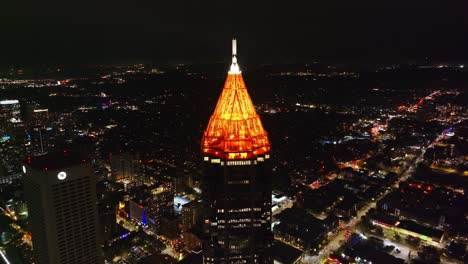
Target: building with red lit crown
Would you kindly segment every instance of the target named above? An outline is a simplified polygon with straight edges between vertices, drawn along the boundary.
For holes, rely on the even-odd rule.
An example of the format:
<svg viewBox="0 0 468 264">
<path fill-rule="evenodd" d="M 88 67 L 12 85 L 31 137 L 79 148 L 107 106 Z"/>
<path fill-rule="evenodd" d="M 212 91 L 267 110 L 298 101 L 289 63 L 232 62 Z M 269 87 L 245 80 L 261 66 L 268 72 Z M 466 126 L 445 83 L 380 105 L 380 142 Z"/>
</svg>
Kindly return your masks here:
<svg viewBox="0 0 468 264">
<path fill-rule="evenodd" d="M 271 230 L 271 176 L 268 163 L 270 156 L 270 142 L 248 93 L 236 57 L 236 41 L 234 38 L 232 62 L 226 81 L 216 107 L 202 138 L 201 145 L 204 167 L 203 190 L 203 199 L 205 210 L 205 223 L 206 236 L 203 247 L 204 263 L 273 263 L 271 252 L 273 237 Z"/>
</svg>

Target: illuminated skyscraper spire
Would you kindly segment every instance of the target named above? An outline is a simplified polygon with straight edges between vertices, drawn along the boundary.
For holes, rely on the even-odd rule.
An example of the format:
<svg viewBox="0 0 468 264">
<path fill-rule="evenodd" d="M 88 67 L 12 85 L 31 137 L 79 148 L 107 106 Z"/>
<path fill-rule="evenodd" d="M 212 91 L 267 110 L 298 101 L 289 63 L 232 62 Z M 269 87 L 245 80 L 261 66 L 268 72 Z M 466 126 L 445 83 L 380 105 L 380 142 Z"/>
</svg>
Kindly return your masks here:
<svg viewBox="0 0 468 264">
<path fill-rule="evenodd" d="M 232 42 L 232 63 L 221 94 L 214 112 L 210 119 L 209 123 L 201 143 L 203 152 L 224 158 L 233 159 L 246 159 L 265 154 L 269 154 L 270 148 L 270 144 L 266 132 L 263 127 L 259 116 L 256 111 L 249 95 L 237 62 L 237 48 L 235 37 Z"/>
<path fill-rule="evenodd" d="M 236 264 L 240 263 L 273 264 L 273 260 L 271 251 L 274 239 L 271 229 L 271 209 L 272 199 L 270 159 L 270 141 L 249 95 L 237 62 L 237 50 L 236 39 L 232 40 L 232 62 L 222 91 L 213 114 L 203 135 L 201 146 L 203 158 L 203 177 L 202 184 L 203 202 L 205 211 L 203 228 L 205 235 L 203 241 L 203 254 L 204 264 Z"/>
<path fill-rule="evenodd" d="M 232 63 L 230 67 L 229 73 L 232 74 L 241 74 L 241 72 L 238 64 L 237 63 L 237 43 L 236 38 L 233 38 L 232 41 Z"/>
</svg>

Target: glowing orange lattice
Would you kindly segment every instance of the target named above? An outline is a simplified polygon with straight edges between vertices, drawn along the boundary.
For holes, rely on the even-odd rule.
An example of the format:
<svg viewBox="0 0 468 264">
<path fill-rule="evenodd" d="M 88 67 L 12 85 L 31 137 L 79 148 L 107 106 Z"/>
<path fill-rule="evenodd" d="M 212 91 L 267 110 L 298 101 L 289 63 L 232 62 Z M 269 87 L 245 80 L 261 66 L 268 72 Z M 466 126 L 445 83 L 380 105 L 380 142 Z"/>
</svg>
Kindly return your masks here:
<svg viewBox="0 0 468 264">
<path fill-rule="evenodd" d="M 241 74 L 239 73 L 229 73 L 220 97 L 214 112 L 205 131 L 201 144 L 203 152 L 227 159 L 247 159 L 269 153 L 270 149 L 270 144 L 267 133 L 263 127 L 259 116 L 256 112 Z"/>
</svg>

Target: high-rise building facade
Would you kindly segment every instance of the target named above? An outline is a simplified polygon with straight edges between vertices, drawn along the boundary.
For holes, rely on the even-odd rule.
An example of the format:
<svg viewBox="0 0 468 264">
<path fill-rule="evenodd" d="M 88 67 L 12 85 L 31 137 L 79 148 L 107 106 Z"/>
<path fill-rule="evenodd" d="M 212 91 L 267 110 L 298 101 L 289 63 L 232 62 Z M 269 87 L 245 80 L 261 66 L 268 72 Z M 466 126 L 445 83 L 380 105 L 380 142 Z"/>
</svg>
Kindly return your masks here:
<svg viewBox="0 0 468 264">
<path fill-rule="evenodd" d="M 118 232 L 118 228 L 116 215 L 119 202 L 120 195 L 118 193 L 112 192 L 112 188 L 107 180 L 98 182 L 96 187 L 97 191 L 97 206 L 99 222 L 99 226 L 101 241 L 104 244 L 112 239 L 116 236 Z"/>
<path fill-rule="evenodd" d="M 132 219 L 138 222 L 144 226 L 147 226 L 154 231 L 158 233 L 161 231 L 161 220 L 164 215 L 172 215 L 174 212 L 174 194 L 172 184 L 170 181 L 161 183 L 158 185 L 151 188 L 147 187 L 143 187 L 135 192 L 135 197 L 128 201 L 128 216 Z"/>
<path fill-rule="evenodd" d="M 32 122 L 33 126 L 37 126 L 46 127 L 49 125 L 49 113 L 48 109 L 34 109 L 32 113 Z"/>
<path fill-rule="evenodd" d="M 90 163 L 85 159 L 76 153 L 63 152 L 58 153 L 50 153 L 45 155 L 27 158 L 23 170 L 25 174 L 25 193 L 28 209 L 33 245 L 33 250 L 36 263 L 43 264 L 55 263 L 60 264 L 92 264 L 101 263 L 99 251 L 98 226 L 98 219 L 96 205 L 96 183 Z"/>
<path fill-rule="evenodd" d="M 49 148 L 48 132 L 46 127 L 38 126 L 36 126 L 31 129 L 30 137 L 31 135 L 31 151 L 30 151 L 33 156 L 42 155 L 46 154 L 48 152 Z"/>
<path fill-rule="evenodd" d="M 10 133 L 11 129 L 22 125 L 21 112 L 21 106 L 18 100 L 0 100 L 0 140 L 1 142 L 1 137 L 5 135 L 5 133 Z"/>
<path fill-rule="evenodd" d="M 22 121 L 21 118 L 21 108 L 20 104 L 18 100 L 3 100 L 1 101 L 0 102 L 0 121 L 4 121 L 12 123 L 19 123 Z"/>
<path fill-rule="evenodd" d="M 236 41 L 234 38 L 232 63 L 220 97 L 214 112 L 204 133 L 201 145 L 204 167 L 203 190 L 203 200 L 206 211 L 204 224 L 207 233 L 203 248 L 204 263 L 273 263 L 271 252 L 273 237 L 271 230 L 271 176 L 268 163 L 270 156 L 270 142 L 248 93 L 236 57 Z"/>
<path fill-rule="evenodd" d="M 30 142 L 29 153 L 34 156 L 46 154 L 49 150 L 49 139 L 52 128 L 48 126 L 49 124 L 49 114 L 48 109 L 34 109 L 31 113 L 31 119 L 27 122 L 29 129 L 29 134 Z"/>
<path fill-rule="evenodd" d="M 143 181 L 142 172 L 142 167 L 141 160 L 137 154 L 126 152 L 123 153 L 119 153 L 110 155 L 110 162 L 113 180 L 121 182 L 125 182 L 132 183 L 137 186 L 141 185 Z"/>
<path fill-rule="evenodd" d="M 203 209 L 201 201 L 199 201 L 195 200 L 183 205 L 182 206 L 182 227 L 183 231 L 186 231 L 200 224 L 202 220 L 202 215 Z"/>
</svg>

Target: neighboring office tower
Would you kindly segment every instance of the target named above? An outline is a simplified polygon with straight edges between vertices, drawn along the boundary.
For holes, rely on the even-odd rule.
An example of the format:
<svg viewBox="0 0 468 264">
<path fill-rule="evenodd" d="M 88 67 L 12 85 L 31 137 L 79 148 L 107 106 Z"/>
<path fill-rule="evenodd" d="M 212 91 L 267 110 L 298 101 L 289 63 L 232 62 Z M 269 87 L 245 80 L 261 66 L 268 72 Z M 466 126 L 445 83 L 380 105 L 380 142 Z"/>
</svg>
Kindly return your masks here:
<svg viewBox="0 0 468 264">
<path fill-rule="evenodd" d="M 271 176 L 268 161 L 270 157 L 270 142 L 248 93 L 236 57 L 236 42 L 234 38 L 232 62 L 224 87 L 214 112 L 204 133 L 201 146 L 204 163 L 203 194 L 204 207 L 207 211 L 205 218 L 205 228 L 207 232 L 203 247 L 204 263 L 273 263 L 271 252 L 273 237 L 271 230 Z"/>
<path fill-rule="evenodd" d="M 34 109 L 32 115 L 32 124 L 35 126 L 47 127 L 49 124 L 49 113 L 48 109 Z"/>
<path fill-rule="evenodd" d="M 143 181 L 142 172 L 142 165 L 140 160 L 139 155 L 127 152 L 122 153 L 114 154 L 110 154 L 110 163 L 112 174 L 113 180 L 121 182 L 136 183 L 137 187 L 141 185 Z"/>
<path fill-rule="evenodd" d="M 200 224 L 202 221 L 202 215 L 203 209 L 201 201 L 194 200 L 196 201 L 191 201 L 186 204 L 182 205 L 182 227 L 183 231 L 186 231 L 196 226 L 200 226 Z"/>
<path fill-rule="evenodd" d="M 48 109 L 35 109 L 32 113 L 32 119 L 30 123 L 31 125 L 30 133 L 31 139 L 31 149 L 30 153 L 34 156 L 42 155 L 46 154 L 49 150 L 49 135 L 51 128 L 48 128 L 48 124 L 49 116 Z"/>
<path fill-rule="evenodd" d="M 45 155 L 27 158 L 23 170 L 25 174 L 25 194 L 28 205 L 29 218 L 31 229 L 35 261 L 39 264 L 91 264 L 102 263 L 99 253 L 98 231 L 96 201 L 96 183 L 90 163 L 78 154 L 65 152 L 51 153 Z"/>
<path fill-rule="evenodd" d="M 20 104 L 18 100 L 3 100 L 1 101 L 0 102 L 0 122 L 20 123 L 22 121 L 21 118 L 21 109 Z"/>
<path fill-rule="evenodd" d="M 47 127 L 37 126 L 36 126 L 32 128 L 31 133 L 31 154 L 34 156 L 43 155 L 47 153 L 49 148 Z"/>
<path fill-rule="evenodd" d="M 172 215 L 174 211 L 174 194 L 171 182 L 165 182 L 156 187 L 150 189 L 146 187 L 144 189 L 137 191 L 136 195 L 133 199 L 129 201 L 129 207 L 128 209 L 129 217 L 140 223 L 144 226 L 147 226 L 158 234 L 161 230 L 161 220 L 164 215 Z"/>
</svg>

